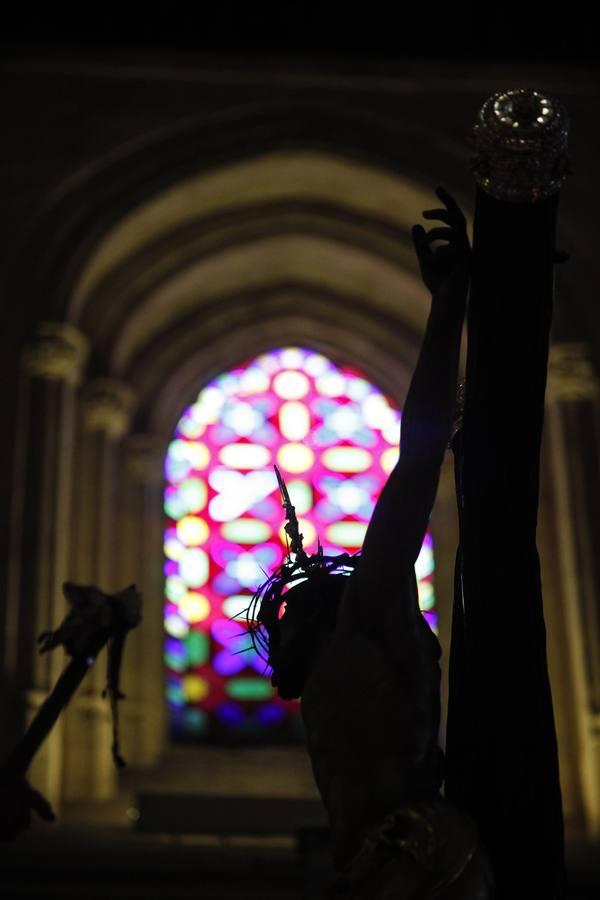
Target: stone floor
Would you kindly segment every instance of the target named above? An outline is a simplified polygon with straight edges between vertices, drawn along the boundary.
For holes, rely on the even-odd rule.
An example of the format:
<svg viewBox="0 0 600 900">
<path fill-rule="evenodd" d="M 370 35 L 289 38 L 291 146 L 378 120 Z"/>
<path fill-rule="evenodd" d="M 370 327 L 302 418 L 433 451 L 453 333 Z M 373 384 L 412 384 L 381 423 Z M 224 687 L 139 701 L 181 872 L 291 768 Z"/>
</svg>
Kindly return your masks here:
<svg viewBox="0 0 600 900">
<path fill-rule="evenodd" d="M 14 844 L 0 849 L 1 895 L 4 900 L 106 900 L 216 900 L 224 897 L 230 900 L 296 900 L 304 897 L 302 875 L 292 849 L 266 846 L 216 845 L 187 838 L 174 839 L 166 835 L 152 836 L 124 833 L 111 829 L 53 826 L 45 829 L 37 828 Z"/>
<path fill-rule="evenodd" d="M 113 828 L 57 825 L 37 827 L 14 844 L 0 847 L 0 896 L 5 900 L 193 900 L 310 900 L 317 900 L 327 879 L 327 866 L 318 862 L 308 867 L 300 865 L 293 843 L 241 839 L 222 842 L 215 839 L 195 836 L 145 835 Z M 597 848 L 579 847 L 570 850 L 571 900 L 597 900 L 600 896 L 600 855 Z"/>
<path fill-rule="evenodd" d="M 151 831 L 138 831 L 140 796 L 149 790 L 170 800 L 184 795 L 189 808 L 190 795 L 207 805 L 224 796 L 251 805 L 253 797 L 264 798 L 266 793 L 279 801 L 286 797 L 314 801 L 316 796 L 310 774 L 300 759 L 279 757 L 289 751 L 272 750 L 273 758 L 245 753 L 224 758 L 222 750 L 212 759 L 210 753 L 173 752 L 160 769 L 142 776 L 130 773 L 122 778 L 120 796 L 105 804 L 72 804 L 61 811 L 60 822 L 53 825 L 38 823 L 12 845 L 0 845 L 0 899 L 8 900 L 166 900 L 318 900 L 332 874 L 331 863 L 320 830 L 305 833 L 312 837 L 311 849 L 302 854 L 292 829 L 276 835 L 264 827 L 252 835 L 236 834 L 235 820 L 220 834 L 210 833 L 205 824 L 203 833 L 188 833 L 184 827 L 175 827 L 168 833 L 161 829 L 159 814 Z M 600 900 L 600 848 L 571 838 L 568 847 L 571 900 Z M 295 777 L 278 780 L 278 774 L 293 763 Z"/>
</svg>

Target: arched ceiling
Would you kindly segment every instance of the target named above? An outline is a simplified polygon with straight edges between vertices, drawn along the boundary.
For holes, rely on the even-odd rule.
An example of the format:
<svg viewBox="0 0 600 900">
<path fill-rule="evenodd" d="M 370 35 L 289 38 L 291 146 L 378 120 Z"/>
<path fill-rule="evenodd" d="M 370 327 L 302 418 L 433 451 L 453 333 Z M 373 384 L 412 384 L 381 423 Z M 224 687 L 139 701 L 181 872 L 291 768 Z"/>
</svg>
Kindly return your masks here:
<svg viewBox="0 0 600 900">
<path fill-rule="evenodd" d="M 410 227 L 436 199 L 420 184 L 371 165 L 324 152 L 301 150 L 272 152 L 203 172 L 173 185 L 128 212 L 97 245 L 80 272 L 69 306 L 69 319 L 91 336 L 96 359 L 106 372 L 127 379 L 137 391 L 145 418 L 164 428 L 175 403 L 178 410 L 205 379 L 276 343 L 302 343 L 357 366 L 401 401 L 428 311 L 427 295 L 419 277 L 410 238 Z"/>
<path fill-rule="evenodd" d="M 328 153 L 319 153 L 310 150 L 266 153 L 252 159 L 234 163 L 184 180 L 133 210 L 101 241 L 81 273 L 73 294 L 69 318 L 76 322 L 94 287 L 111 270 L 146 244 L 198 217 L 275 200 L 317 201 L 333 205 L 341 210 L 359 213 L 406 230 L 420 217 L 422 209 L 432 202 L 431 194 L 410 180 L 375 167 Z"/>
<path fill-rule="evenodd" d="M 112 353 L 112 369 L 119 374 L 126 373 L 130 363 L 148 342 L 167 332 L 178 319 L 185 318 L 209 305 L 219 305 L 221 297 L 233 298 L 236 292 L 244 293 L 261 288 L 269 288 L 290 282 L 305 286 L 308 293 L 316 288 L 362 297 L 374 317 L 380 312 L 391 316 L 417 334 L 422 327 L 427 311 L 424 305 L 422 288 L 413 275 L 390 263 L 360 249 L 326 239 L 302 235 L 276 236 L 230 248 L 191 265 L 147 294 L 143 303 L 133 312 L 115 337 Z M 225 308 L 223 327 L 227 328 Z"/>
</svg>

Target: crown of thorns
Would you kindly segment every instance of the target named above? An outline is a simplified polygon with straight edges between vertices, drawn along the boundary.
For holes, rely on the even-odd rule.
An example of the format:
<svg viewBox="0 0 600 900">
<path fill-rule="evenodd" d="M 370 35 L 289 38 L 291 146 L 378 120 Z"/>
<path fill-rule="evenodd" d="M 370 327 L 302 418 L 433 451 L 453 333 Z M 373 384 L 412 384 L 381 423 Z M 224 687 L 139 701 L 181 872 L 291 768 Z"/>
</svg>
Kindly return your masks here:
<svg viewBox="0 0 600 900">
<path fill-rule="evenodd" d="M 274 468 L 286 517 L 285 531 L 287 552 L 285 562 L 255 592 L 246 611 L 246 621 L 254 648 L 260 657 L 268 663 L 273 632 L 277 629 L 287 591 L 296 584 L 331 575 L 350 575 L 358 564 L 359 554 L 352 555 L 345 553 L 335 556 L 325 556 L 319 539 L 317 553 L 313 555 L 307 554 L 303 547 L 303 536 L 300 531 L 298 520 L 285 483 L 277 467 Z"/>
</svg>

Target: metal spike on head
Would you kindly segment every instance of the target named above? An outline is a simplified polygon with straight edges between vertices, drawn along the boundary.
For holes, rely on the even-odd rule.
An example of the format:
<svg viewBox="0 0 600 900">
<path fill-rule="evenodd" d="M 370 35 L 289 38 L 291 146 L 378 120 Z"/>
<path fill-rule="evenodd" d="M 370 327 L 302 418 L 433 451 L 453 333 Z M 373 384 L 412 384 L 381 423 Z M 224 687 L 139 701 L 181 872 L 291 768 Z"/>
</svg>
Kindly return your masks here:
<svg viewBox="0 0 600 900">
<path fill-rule="evenodd" d="M 298 520 L 296 516 L 295 508 L 292 503 L 285 483 L 277 466 L 274 466 L 276 476 L 282 500 L 282 505 L 285 511 L 287 522 L 284 528 L 289 539 L 288 554 L 294 553 L 296 557 L 296 562 L 303 564 L 308 564 L 310 559 L 303 548 L 303 535 L 300 533 Z"/>
</svg>

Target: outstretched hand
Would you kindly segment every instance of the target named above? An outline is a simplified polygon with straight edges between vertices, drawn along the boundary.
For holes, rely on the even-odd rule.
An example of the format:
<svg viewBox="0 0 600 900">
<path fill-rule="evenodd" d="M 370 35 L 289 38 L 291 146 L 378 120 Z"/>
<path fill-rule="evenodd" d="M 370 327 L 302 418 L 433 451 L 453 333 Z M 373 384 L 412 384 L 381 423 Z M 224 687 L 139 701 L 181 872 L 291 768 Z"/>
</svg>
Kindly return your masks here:
<svg viewBox="0 0 600 900">
<path fill-rule="evenodd" d="M 30 826 L 32 811 L 36 812 L 43 820 L 50 822 L 55 820 L 55 815 L 49 803 L 40 792 L 31 787 L 24 776 L 5 770 L 0 770 L 0 842 L 14 840 L 20 832 L 27 830 Z"/>
<path fill-rule="evenodd" d="M 412 235 L 424 283 L 434 296 L 462 287 L 466 290 L 469 278 L 470 258 L 470 246 L 468 238 L 465 217 L 455 200 L 440 186 L 435 193 L 445 207 L 423 211 L 423 219 L 438 220 L 445 225 L 431 228 L 428 232 L 420 225 L 413 226 Z M 439 241 L 443 243 L 434 248 L 430 245 Z"/>
</svg>

